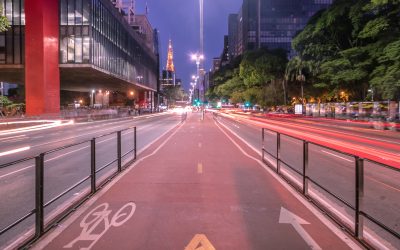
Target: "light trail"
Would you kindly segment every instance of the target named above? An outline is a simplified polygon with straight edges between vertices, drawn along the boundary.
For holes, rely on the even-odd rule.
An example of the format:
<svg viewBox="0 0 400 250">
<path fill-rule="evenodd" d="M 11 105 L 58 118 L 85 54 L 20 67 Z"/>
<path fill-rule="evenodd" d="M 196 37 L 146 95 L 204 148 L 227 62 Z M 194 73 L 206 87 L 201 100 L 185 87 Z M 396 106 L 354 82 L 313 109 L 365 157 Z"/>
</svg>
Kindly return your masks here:
<svg viewBox="0 0 400 250">
<path fill-rule="evenodd" d="M 273 122 L 260 119 L 250 118 L 246 118 L 231 114 L 220 114 L 232 119 L 243 121 L 243 122 L 255 125 L 261 128 L 266 128 L 301 139 L 330 148 L 338 150 L 338 151 L 368 159 L 400 169 L 400 158 L 398 154 L 385 151 L 366 146 L 362 146 L 349 142 L 345 142 L 338 140 L 342 136 L 338 136 L 339 132 L 335 133 L 328 131 L 330 133 L 324 133 L 321 131 L 322 136 L 314 133 L 320 132 L 320 128 L 313 131 L 305 126 L 292 125 L 282 122 Z M 352 137 L 348 136 L 346 137 L 352 141 L 357 141 L 357 136 Z M 332 137 L 328 139 L 327 135 Z M 397 147 L 397 144 L 392 146 Z"/>
<path fill-rule="evenodd" d="M 19 133 L 36 131 L 41 130 L 58 127 L 63 126 L 71 125 L 75 123 L 72 120 L 68 122 L 63 123 L 61 120 L 50 121 L 46 120 L 40 120 L 38 121 L 22 121 L 14 122 L 0 123 L 0 125 L 7 124 L 19 124 L 40 123 L 45 123 L 47 124 L 36 125 L 23 128 L 12 129 L 10 130 L 0 131 L 0 136 L 5 135 L 11 135 Z"/>
<path fill-rule="evenodd" d="M 19 148 L 3 152 L 0 152 L 0 157 L 8 155 L 17 153 L 25 151 L 30 150 L 30 147 L 28 146 L 20 148 Z"/>
</svg>

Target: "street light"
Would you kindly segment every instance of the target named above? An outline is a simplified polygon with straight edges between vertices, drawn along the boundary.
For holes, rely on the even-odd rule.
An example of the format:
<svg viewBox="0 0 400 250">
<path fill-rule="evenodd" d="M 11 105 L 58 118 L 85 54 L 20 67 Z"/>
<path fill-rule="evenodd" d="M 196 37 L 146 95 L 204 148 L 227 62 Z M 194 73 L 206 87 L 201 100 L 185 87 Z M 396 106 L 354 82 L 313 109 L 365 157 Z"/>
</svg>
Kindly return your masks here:
<svg viewBox="0 0 400 250">
<path fill-rule="evenodd" d="M 304 104 L 304 86 L 303 86 L 306 80 L 306 78 L 304 74 L 300 71 L 298 77 L 297 75 L 296 80 L 300 82 L 301 84 L 301 96 L 303 104 Z"/>
<path fill-rule="evenodd" d="M 94 105 L 94 98 L 95 92 L 94 88 L 91 92 L 91 96 L 90 105 L 92 108 Z"/>
<path fill-rule="evenodd" d="M 3 82 L 0 82 L 1 95 L 0 110 L 0 115 L 3 116 L 2 110 L 3 106 L 4 95 L 3 91 L 4 93 L 4 87 Z"/>
<path fill-rule="evenodd" d="M 196 80 L 196 85 L 200 77 L 200 65 L 201 61 L 205 60 L 204 59 L 204 55 L 199 53 L 194 53 L 196 54 L 192 54 L 191 57 L 192 60 L 195 61 L 197 69 L 197 73 L 195 77 L 192 76 L 192 78 Z M 198 93 L 199 95 L 201 94 L 199 93 Z M 198 97 L 199 99 L 199 96 Z"/>
<path fill-rule="evenodd" d="M 371 93 L 371 100 L 373 103 L 374 99 L 374 92 L 372 88 L 367 90 L 369 91 L 367 92 Z"/>
</svg>

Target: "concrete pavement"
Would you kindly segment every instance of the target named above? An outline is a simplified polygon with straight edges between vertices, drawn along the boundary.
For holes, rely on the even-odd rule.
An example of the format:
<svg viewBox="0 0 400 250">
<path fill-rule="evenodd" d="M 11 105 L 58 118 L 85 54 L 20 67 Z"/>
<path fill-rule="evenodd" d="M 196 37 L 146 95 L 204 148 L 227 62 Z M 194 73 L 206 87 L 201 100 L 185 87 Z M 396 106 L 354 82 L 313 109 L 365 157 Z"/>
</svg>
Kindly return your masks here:
<svg viewBox="0 0 400 250">
<path fill-rule="evenodd" d="M 211 115 L 207 115 L 204 121 L 200 121 L 200 115 L 196 113 L 188 116 L 188 120 L 181 126 L 171 132 L 147 149 L 131 169 L 121 176 L 73 215 L 34 246 L 34 249 L 221 249 L 356 249 L 360 247 L 308 203 L 262 167 L 257 154 L 214 122 Z"/>
</svg>

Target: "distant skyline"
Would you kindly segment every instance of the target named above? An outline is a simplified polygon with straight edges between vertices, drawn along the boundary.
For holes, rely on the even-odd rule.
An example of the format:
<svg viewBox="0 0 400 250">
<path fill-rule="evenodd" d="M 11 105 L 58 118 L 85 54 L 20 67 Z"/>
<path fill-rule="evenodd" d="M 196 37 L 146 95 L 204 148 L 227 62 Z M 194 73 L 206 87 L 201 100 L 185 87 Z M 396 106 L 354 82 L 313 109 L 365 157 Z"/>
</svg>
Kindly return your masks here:
<svg viewBox="0 0 400 250">
<path fill-rule="evenodd" d="M 174 51 L 174 62 L 176 69 L 177 77 L 182 79 L 185 90 L 189 88 L 191 76 L 196 73 L 196 68 L 195 63 L 190 60 L 190 54 L 199 51 L 199 0 L 170 0 L 166 1 L 154 0 L 148 0 L 147 3 L 149 11 L 148 17 L 153 27 L 159 29 L 161 57 L 161 70 L 165 68 L 167 60 L 168 39 L 172 39 Z M 227 34 L 228 24 L 228 15 L 231 13 L 237 13 L 241 6 L 243 0 L 204 0 L 204 37 L 205 70 L 209 70 L 212 66 L 212 58 L 219 57 L 223 49 L 223 36 Z M 138 0 L 136 3 L 137 14 L 141 14 L 145 13 L 146 1 L 142 0 Z"/>
</svg>

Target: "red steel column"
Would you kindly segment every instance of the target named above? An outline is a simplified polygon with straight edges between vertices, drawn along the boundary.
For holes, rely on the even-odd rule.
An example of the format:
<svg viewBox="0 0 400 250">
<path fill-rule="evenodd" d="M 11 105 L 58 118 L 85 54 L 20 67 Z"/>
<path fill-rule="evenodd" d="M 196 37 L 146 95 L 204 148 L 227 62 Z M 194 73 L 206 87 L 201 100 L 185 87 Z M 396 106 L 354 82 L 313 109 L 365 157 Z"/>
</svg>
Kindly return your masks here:
<svg viewBox="0 0 400 250">
<path fill-rule="evenodd" d="M 25 78 L 26 100 L 26 114 L 30 116 L 48 114 L 58 114 L 60 111 L 60 84 L 59 61 L 59 0 L 25 0 L 25 16 L 26 20 L 25 31 Z"/>
</svg>

